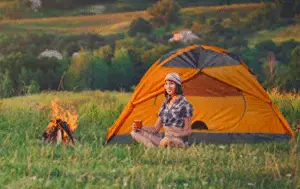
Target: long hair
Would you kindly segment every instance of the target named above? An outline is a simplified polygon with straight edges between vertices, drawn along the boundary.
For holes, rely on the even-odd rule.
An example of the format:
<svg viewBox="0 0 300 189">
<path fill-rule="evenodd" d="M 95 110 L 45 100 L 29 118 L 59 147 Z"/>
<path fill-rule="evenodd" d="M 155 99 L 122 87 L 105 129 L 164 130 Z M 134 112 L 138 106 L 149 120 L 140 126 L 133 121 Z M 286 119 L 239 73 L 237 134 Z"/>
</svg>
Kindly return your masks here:
<svg viewBox="0 0 300 189">
<path fill-rule="evenodd" d="M 175 92 L 176 95 L 185 95 L 183 93 L 182 86 L 176 83 Z M 164 94 L 167 102 L 168 104 L 171 99 L 171 96 L 165 91 L 167 90 L 164 90 Z"/>
</svg>

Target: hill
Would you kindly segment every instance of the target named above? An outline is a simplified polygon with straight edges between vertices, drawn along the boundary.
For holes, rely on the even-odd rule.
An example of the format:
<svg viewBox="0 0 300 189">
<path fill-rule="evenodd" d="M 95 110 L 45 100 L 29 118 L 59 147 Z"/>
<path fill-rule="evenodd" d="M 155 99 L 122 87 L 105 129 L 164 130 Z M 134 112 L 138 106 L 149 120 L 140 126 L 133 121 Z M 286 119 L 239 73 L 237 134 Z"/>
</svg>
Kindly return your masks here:
<svg viewBox="0 0 300 189">
<path fill-rule="evenodd" d="M 4 20 L 0 22 L 0 28 L 5 32 L 41 31 L 77 33 L 88 32 L 96 33 L 101 34 L 107 34 L 116 32 L 120 32 L 128 27 L 131 21 L 139 17 L 148 18 L 147 11 L 135 11 L 133 12 L 115 13 L 111 13 L 99 15 L 79 16 L 54 17 L 50 18 L 49 17 L 33 19 L 9 20 Z M 196 14 L 205 13 L 210 15 L 212 14 L 216 14 L 216 11 L 230 11 L 234 10 L 238 11 L 242 11 L 246 13 L 250 11 L 254 8 L 260 7 L 262 4 L 253 3 L 251 4 L 238 4 L 219 6 L 205 6 L 185 8 L 181 9 L 181 13 L 186 14 Z"/>
</svg>

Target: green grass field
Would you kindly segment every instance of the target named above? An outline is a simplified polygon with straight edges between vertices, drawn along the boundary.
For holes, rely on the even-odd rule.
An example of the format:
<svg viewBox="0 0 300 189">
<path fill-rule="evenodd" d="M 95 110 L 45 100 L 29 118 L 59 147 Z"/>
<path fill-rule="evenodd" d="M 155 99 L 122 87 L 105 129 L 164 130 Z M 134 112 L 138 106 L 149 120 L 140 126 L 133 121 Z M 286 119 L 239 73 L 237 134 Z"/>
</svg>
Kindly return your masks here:
<svg viewBox="0 0 300 189">
<path fill-rule="evenodd" d="M 214 144 L 204 144 L 194 145 L 187 149 L 164 149 L 156 148 L 148 149 L 139 144 L 127 145 L 102 145 L 107 129 L 117 118 L 125 105 L 131 97 L 131 93 L 91 91 L 77 93 L 67 92 L 55 92 L 45 93 L 29 96 L 0 99 L 0 188 L 147 188 L 267 188 L 300 188 L 300 166 L 299 162 L 300 156 L 299 146 L 300 136 L 296 135 L 297 142 L 293 144 L 287 142 L 275 143 L 218 145 Z M 75 133 L 78 138 L 75 147 L 50 145 L 43 144 L 41 135 L 51 117 L 50 103 L 53 98 L 59 98 L 65 106 L 71 104 L 75 106 L 79 114 L 78 127 Z M 282 94 L 274 91 L 269 94 L 294 128 L 296 124 L 296 120 L 300 120 L 300 96 L 295 94 Z"/>
</svg>

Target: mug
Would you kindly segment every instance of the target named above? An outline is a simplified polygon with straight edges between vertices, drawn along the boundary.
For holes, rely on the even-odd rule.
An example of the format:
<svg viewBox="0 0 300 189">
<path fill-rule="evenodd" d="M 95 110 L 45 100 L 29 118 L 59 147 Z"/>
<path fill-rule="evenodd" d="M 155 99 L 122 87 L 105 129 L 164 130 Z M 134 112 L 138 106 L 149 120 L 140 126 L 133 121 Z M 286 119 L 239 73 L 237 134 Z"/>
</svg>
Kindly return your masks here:
<svg viewBox="0 0 300 189">
<path fill-rule="evenodd" d="M 141 129 L 142 127 L 142 120 L 134 120 L 135 126 L 136 124 L 137 129 Z"/>
</svg>

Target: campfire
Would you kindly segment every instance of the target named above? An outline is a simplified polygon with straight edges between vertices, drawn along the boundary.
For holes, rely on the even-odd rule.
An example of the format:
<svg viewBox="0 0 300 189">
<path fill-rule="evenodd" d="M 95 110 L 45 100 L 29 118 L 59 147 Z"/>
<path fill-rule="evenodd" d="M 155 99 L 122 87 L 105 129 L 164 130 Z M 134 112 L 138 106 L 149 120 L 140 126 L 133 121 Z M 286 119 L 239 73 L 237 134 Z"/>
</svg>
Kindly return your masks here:
<svg viewBox="0 0 300 189">
<path fill-rule="evenodd" d="M 73 134 L 75 130 L 77 127 L 78 114 L 76 112 L 74 107 L 71 107 L 67 109 L 63 108 L 59 102 L 57 98 L 51 102 L 52 112 L 52 118 L 48 125 L 47 126 L 43 134 L 44 142 L 47 143 L 54 142 L 58 143 L 58 144 L 62 142 L 65 144 L 70 144 L 74 145 L 75 144 L 74 140 L 74 136 Z M 72 108 L 74 110 L 69 110 Z"/>
</svg>

